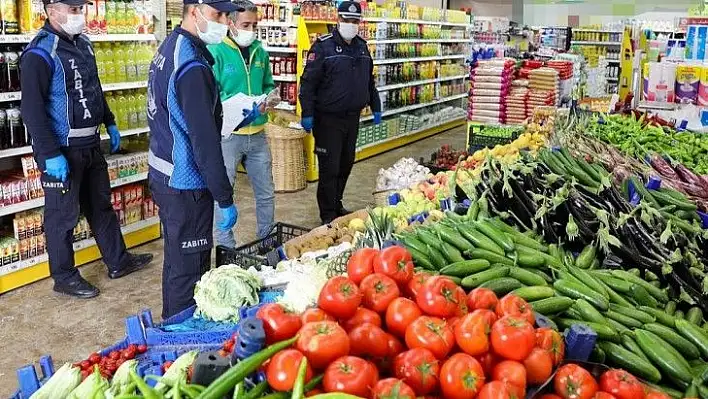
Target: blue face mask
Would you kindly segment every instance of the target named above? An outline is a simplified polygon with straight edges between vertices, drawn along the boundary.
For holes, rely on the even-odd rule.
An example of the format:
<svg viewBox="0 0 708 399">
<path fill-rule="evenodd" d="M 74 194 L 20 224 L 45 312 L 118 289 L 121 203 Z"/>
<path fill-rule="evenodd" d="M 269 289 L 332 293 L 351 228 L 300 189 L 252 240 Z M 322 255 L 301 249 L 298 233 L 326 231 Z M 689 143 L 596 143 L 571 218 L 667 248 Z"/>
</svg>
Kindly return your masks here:
<svg viewBox="0 0 708 399">
<path fill-rule="evenodd" d="M 207 20 L 199 9 L 196 9 L 200 17 L 207 23 L 206 32 L 202 32 L 197 25 L 197 32 L 199 37 L 205 44 L 209 45 L 213 44 L 217 44 L 223 41 L 227 34 L 228 30 L 228 26 L 214 21 Z"/>
</svg>

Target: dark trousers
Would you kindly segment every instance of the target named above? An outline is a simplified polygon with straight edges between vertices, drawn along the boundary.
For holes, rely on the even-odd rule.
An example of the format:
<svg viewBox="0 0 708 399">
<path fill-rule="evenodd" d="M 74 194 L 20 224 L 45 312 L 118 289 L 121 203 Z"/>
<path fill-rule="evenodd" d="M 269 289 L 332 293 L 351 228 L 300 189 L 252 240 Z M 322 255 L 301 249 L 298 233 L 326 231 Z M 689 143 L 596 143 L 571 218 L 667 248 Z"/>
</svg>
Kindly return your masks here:
<svg viewBox="0 0 708 399">
<path fill-rule="evenodd" d="M 330 220 L 336 218 L 342 206 L 343 193 L 355 159 L 355 148 L 359 125 L 360 111 L 339 114 L 315 113 L 313 132 L 315 140 L 315 151 L 318 157 L 319 169 L 319 180 L 317 192 L 317 197 L 321 220 Z"/>
<path fill-rule="evenodd" d="M 118 221 L 111 202 L 111 190 L 106 161 L 99 147 L 76 149 L 69 148 L 61 149 L 69 165 L 69 177 L 66 182 L 61 182 L 46 174 L 41 175 L 45 198 L 44 224 L 51 276 L 58 283 L 64 283 L 77 279 L 80 275 L 74 264 L 73 231 L 78 222 L 80 212 L 85 215 L 93 233 L 104 262 L 110 271 L 119 270 L 127 259 L 127 252 Z"/>
<path fill-rule="evenodd" d="M 163 225 L 164 241 L 164 257 L 162 287 L 163 306 L 162 319 L 170 317 L 195 304 L 193 297 L 195 285 L 210 266 L 213 242 L 212 235 L 214 199 L 208 190 L 176 190 L 156 181 L 150 181 L 150 189 L 154 199 L 159 208 L 160 219 Z"/>
</svg>

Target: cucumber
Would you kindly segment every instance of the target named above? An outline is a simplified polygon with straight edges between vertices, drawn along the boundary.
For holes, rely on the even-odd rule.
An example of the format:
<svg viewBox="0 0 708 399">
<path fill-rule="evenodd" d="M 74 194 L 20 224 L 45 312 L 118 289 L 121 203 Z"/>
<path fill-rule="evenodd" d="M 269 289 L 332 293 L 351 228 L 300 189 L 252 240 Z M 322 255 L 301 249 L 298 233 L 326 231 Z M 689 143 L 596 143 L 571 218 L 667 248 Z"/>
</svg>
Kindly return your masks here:
<svg viewBox="0 0 708 399">
<path fill-rule="evenodd" d="M 416 237 L 412 235 L 408 235 L 406 236 L 398 238 L 404 245 L 407 248 L 416 250 L 421 253 L 425 253 L 427 250 L 426 244 L 421 241 Z"/>
<path fill-rule="evenodd" d="M 575 267 L 571 267 L 573 268 L 569 268 L 569 272 L 586 285 L 590 287 L 594 291 L 598 293 L 603 296 L 607 300 L 609 300 L 609 296 L 603 285 L 598 282 L 590 273 L 582 269 Z"/>
<path fill-rule="evenodd" d="M 674 314 L 674 318 L 677 319 L 685 319 L 685 316 L 683 311 L 681 310 L 676 310 L 676 312 Z"/>
<path fill-rule="evenodd" d="M 528 302 L 532 302 L 544 299 L 553 297 L 555 293 L 552 287 L 544 286 L 528 286 L 526 287 L 522 287 L 515 290 L 512 293 Z M 513 268 L 510 273 L 511 278 L 515 276 L 512 274 Z"/>
<path fill-rule="evenodd" d="M 638 328 L 642 327 L 643 323 L 637 320 L 625 315 L 615 311 L 611 310 L 606 310 L 605 314 L 608 318 L 616 321 L 622 324 L 628 328 Z"/>
<path fill-rule="evenodd" d="M 416 229 L 416 233 L 421 242 L 434 248 L 440 250 L 441 241 L 434 232 L 426 229 Z"/>
<path fill-rule="evenodd" d="M 573 306 L 572 306 L 563 313 L 563 316 L 567 318 L 578 320 L 582 320 L 582 316 L 575 306 L 574 305 L 574 300 L 570 300 L 573 301 Z M 571 298 L 566 298 L 569 299 Z"/>
<path fill-rule="evenodd" d="M 443 255 L 435 248 L 427 244 L 427 250 L 428 258 L 434 266 L 436 270 L 443 268 L 447 263 Z"/>
<path fill-rule="evenodd" d="M 515 279 L 510 277 L 502 277 L 497 279 L 489 280 L 479 286 L 481 287 L 490 289 L 493 291 L 500 297 L 514 290 L 523 287 L 522 283 Z"/>
<path fill-rule="evenodd" d="M 427 256 L 423 253 L 412 247 L 407 248 L 413 259 L 415 265 L 423 268 L 429 270 L 437 270 L 436 268 Z"/>
<path fill-rule="evenodd" d="M 548 254 L 553 257 L 557 259 L 562 259 L 562 257 L 559 246 L 556 244 L 550 244 L 549 246 L 549 250 Z"/>
<path fill-rule="evenodd" d="M 560 318 L 556 320 L 560 328 L 570 328 L 574 324 L 582 324 L 593 330 L 597 334 L 598 338 L 608 341 L 613 342 L 620 343 L 620 337 L 617 331 L 612 327 L 608 325 L 599 323 L 589 322 L 581 320 L 568 319 L 564 318 Z"/>
<path fill-rule="evenodd" d="M 686 320 L 696 325 L 700 325 L 702 323 L 703 319 L 703 315 L 702 310 L 698 307 L 692 307 L 686 314 Z"/>
<path fill-rule="evenodd" d="M 540 268 L 546 265 L 546 261 L 543 256 L 535 256 L 528 252 L 518 253 L 517 263 L 520 267 L 533 268 Z"/>
<path fill-rule="evenodd" d="M 463 238 L 460 233 L 456 230 L 438 223 L 436 228 L 441 238 L 458 249 L 460 251 L 464 251 L 470 250 L 474 247 L 470 242 Z"/>
<path fill-rule="evenodd" d="M 636 300 L 639 305 L 648 306 L 653 308 L 657 308 L 659 304 L 657 300 L 649 294 L 649 292 L 642 286 L 633 283 L 630 293 L 631 291 L 632 299 Z"/>
<path fill-rule="evenodd" d="M 647 382 L 644 383 L 650 388 L 656 391 L 665 393 L 667 395 L 672 399 L 681 399 L 684 397 L 682 392 L 677 390 L 672 387 L 669 387 L 665 385 L 658 385 Z"/>
<path fill-rule="evenodd" d="M 582 269 L 589 269 L 595 259 L 596 253 L 596 249 L 594 245 L 590 244 L 585 247 L 577 258 L 576 261 L 576 266 Z"/>
<path fill-rule="evenodd" d="M 447 259 L 448 263 L 452 263 L 461 262 L 465 260 L 462 255 L 462 254 L 457 248 L 442 239 L 440 244 L 443 256 Z"/>
<path fill-rule="evenodd" d="M 638 321 L 642 323 L 652 323 L 656 321 L 656 317 L 637 309 L 630 307 L 621 306 L 616 304 L 610 304 L 610 310 L 622 314 Z"/>
<path fill-rule="evenodd" d="M 509 239 L 503 232 L 495 227 L 492 223 L 487 220 L 483 220 L 485 221 L 478 222 L 475 227 L 481 232 L 493 241 L 502 248 L 503 248 L 506 253 L 514 251 L 515 247 L 513 240 Z"/>
<path fill-rule="evenodd" d="M 465 277 L 488 269 L 492 266 L 489 261 L 482 259 L 478 259 L 474 260 L 468 260 L 451 264 L 440 269 L 440 273 L 444 275 L 460 277 Z"/>
<path fill-rule="evenodd" d="M 669 315 L 665 312 L 661 310 L 644 306 L 639 306 L 637 309 L 655 317 L 657 322 L 664 325 L 669 327 L 674 328 L 676 319 L 672 316 Z"/>
<path fill-rule="evenodd" d="M 661 374 L 659 370 L 651 364 L 648 360 L 621 346 L 610 342 L 599 342 L 599 347 L 603 349 L 609 361 L 636 376 L 644 379 L 653 383 L 658 383 L 661 379 Z"/>
<path fill-rule="evenodd" d="M 698 348 L 704 359 L 708 359 L 708 334 L 698 326 L 686 320 L 676 320 L 676 328 L 681 335 L 687 340 L 694 344 Z"/>
<path fill-rule="evenodd" d="M 529 271 L 541 277 L 542 278 L 549 284 L 553 282 L 553 278 L 547 274 L 543 271 L 536 269 L 530 269 Z"/>
<path fill-rule="evenodd" d="M 525 285 L 532 286 L 543 286 L 547 285 L 546 281 L 541 277 L 529 271 L 519 267 L 510 268 L 509 276 L 518 280 Z"/>
<path fill-rule="evenodd" d="M 491 280 L 508 276 L 509 274 L 509 267 L 505 266 L 499 267 L 494 267 L 488 270 L 473 274 L 462 279 L 461 285 L 465 288 L 475 288 L 488 281 Z"/>
<path fill-rule="evenodd" d="M 606 354 L 604 350 L 598 345 L 595 345 L 592 350 L 589 357 L 588 361 L 601 364 L 604 364 L 606 359 Z"/>
<path fill-rule="evenodd" d="M 599 273 L 592 273 L 596 278 L 617 292 L 626 294 L 630 292 L 632 284 L 624 280 L 619 279 L 614 277 Z"/>
<path fill-rule="evenodd" d="M 476 248 L 467 253 L 471 259 L 484 259 L 488 260 L 491 264 L 498 263 L 503 264 L 507 266 L 515 266 L 514 262 L 510 259 L 504 256 L 480 248 Z"/>
<path fill-rule="evenodd" d="M 662 192 L 653 190 L 651 193 L 652 196 L 663 205 L 669 206 L 671 205 L 676 206 L 676 209 L 695 213 L 697 209 L 696 204 L 692 203 L 687 200 L 679 200 L 669 195 Z"/>
<path fill-rule="evenodd" d="M 554 282 L 553 286 L 557 291 L 566 296 L 576 299 L 584 299 L 597 308 L 603 311 L 609 309 L 609 304 L 606 298 L 588 288 L 574 282 L 561 279 Z"/>
<path fill-rule="evenodd" d="M 657 299 L 660 303 L 665 303 L 669 301 L 668 295 L 665 290 L 655 287 L 650 284 L 639 277 L 623 270 L 612 270 L 612 275 L 618 278 L 626 280 L 630 282 L 641 286 L 648 291 L 650 295 Z"/>
<path fill-rule="evenodd" d="M 472 243 L 474 247 L 492 252 L 500 255 L 504 255 L 504 250 L 493 241 L 480 232 L 474 229 L 473 227 L 465 225 L 456 225 L 457 229 L 462 235 L 466 239 Z"/>
<path fill-rule="evenodd" d="M 664 311 L 669 315 L 673 315 L 675 312 L 677 307 L 677 303 L 674 301 L 668 301 L 666 305 Z"/>
<path fill-rule="evenodd" d="M 644 329 L 653 333 L 669 343 L 674 348 L 687 360 L 695 359 L 700 357 L 700 351 L 693 343 L 682 336 L 672 329 L 657 323 L 648 323 L 643 326 Z"/>
<path fill-rule="evenodd" d="M 520 233 L 507 233 L 508 235 L 516 245 L 517 247 L 520 245 L 536 250 L 543 252 L 548 252 L 548 247 L 537 241 L 532 238 Z"/>
<path fill-rule="evenodd" d="M 617 330 L 620 335 L 630 334 L 633 332 L 623 324 L 615 320 L 607 318 L 607 324 Z"/>
<path fill-rule="evenodd" d="M 605 317 L 596 310 L 590 303 L 583 299 L 577 299 L 575 303 L 576 308 L 580 313 L 583 320 L 591 322 L 600 323 L 607 323 Z"/>
<path fill-rule="evenodd" d="M 636 342 L 635 339 L 628 334 L 622 334 L 621 337 L 622 343 L 624 347 L 636 355 L 642 358 L 648 362 L 650 362 L 649 358 L 645 355 L 639 346 Z"/>
<path fill-rule="evenodd" d="M 460 285 L 462 280 L 462 278 L 455 276 L 446 275 L 443 277 L 445 277 L 450 280 L 454 282 L 455 284 Z"/>
<path fill-rule="evenodd" d="M 632 307 L 634 305 L 626 299 L 604 283 L 603 281 L 598 279 L 598 282 L 603 285 L 608 294 L 609 298 L 610 298 L 610 302 L 624 306 Z"/>
<path fill-rule="evenodd" d="M 546 316 L 560 313 L 565 312 L 571 307 L 575 300 L 565 297 L 552 297 L 535 301 L 530 303 L 535 312 Z"/>
<path fill-rule="evenodd" d="M 652 332 L 638 328 L 635 332 L 637 342 L 641 349 L 651 361 L 664 375 L 677 379 L 686 383 L 690 383 L 692 378 L 690 365 L 686 361 L 671 345 Z"/>
</svg>

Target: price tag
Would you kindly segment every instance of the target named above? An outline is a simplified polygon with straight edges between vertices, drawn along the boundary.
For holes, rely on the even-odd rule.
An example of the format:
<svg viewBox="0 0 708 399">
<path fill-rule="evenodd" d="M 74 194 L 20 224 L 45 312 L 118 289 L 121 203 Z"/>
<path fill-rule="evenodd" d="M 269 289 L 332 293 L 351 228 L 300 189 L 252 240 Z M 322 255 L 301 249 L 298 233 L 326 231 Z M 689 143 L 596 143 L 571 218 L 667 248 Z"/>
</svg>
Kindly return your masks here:
<svg viewBox="0 0 708 399">
<path fill-rule="evenodd" d="M 700 113 L 700 118 L 702 126 L 704 127 L 708 126 L 708 109 L 702 109 Z"/>
</svg>

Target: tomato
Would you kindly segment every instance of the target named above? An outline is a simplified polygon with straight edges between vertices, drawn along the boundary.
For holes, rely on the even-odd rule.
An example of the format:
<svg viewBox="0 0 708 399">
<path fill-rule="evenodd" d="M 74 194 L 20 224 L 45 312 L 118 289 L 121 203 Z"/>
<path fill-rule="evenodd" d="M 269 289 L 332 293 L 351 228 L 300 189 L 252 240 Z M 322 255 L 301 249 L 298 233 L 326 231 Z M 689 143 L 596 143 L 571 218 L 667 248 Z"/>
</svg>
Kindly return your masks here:
<svg viewBox="0 0 708 399">
<path fill-rule="evenodd" d="M 300 351 L 293 349 L 285 349 L 275 354 L 269 363 L 266 372 L 266 378 L 270 387 L 277 391 L 291 391 L 297 376 L 298 369 L 304 356 Z M 313 377 L 313 371 L 309 364 L 307 364 L 305 380 L 308 381 Z"/>
<path fill-rule="evenodd" d="M 373 324 L 366 323 L 355 327 L 349 332 L 350 350 L 350 354 L 358 356 L 368 355 L 375 357 L 383 357 L 389 354 L 389 334 L 379 327 Z"/>
<path fill-rule="evenodd" d="M 319 308 L 308 308 L 302 313 L 301 317 L 302 325 L 306 324 L 310 322 L 327 321 L 335 321 L 335 319 L 330 315 L 323 310 Z"/>
<path fill-rule="evenodd" d="M 487 379 L 491 380 L 493 369 L 497 361 L 497 360 L 492 352 L 488 352 L 476 358 L 481 364 L 487 378 Z"/>
<path fill-rule="evenodd" d="M 432 275 L 428 272 L 423 271 L 415 273 L 411 280 L 407 283 L 407 292 L 414 301 L 423 285 Z"/>
<path fill-rule="evenodd" d="M 386 378 L 388 379 L 380 380 L 373 389 L 373 399 L 416 399 L 416 395 L 412 388 L 399 379 L 393 378 Z"/>
<path fill-rule="evenodd" d="M 470 310 L 467 305 L 466 294 L 463 288 L 458 286 L 455 293 L 456 299 L 458 305 L 456 310 L 454 314 L 458 317 L 462 317 L 470 312 Z"/>
<path fill-rule="evenodd" d="M 647 394 L 644 399 L 671 399 L 671 397 L 664 393 L 654 391 Z"/>
<path fill-rule="evenodd" d="M 353 317 L 342 322 L 339 324 L 348 332 L 352 330 L 355 327 L 366 323 L 375 325 L 381 328 L 382 322 L 381 318 L 378 313 L 363 307 L 359 307 Z"/>
<path fill-rule="evenodd" d="M 553 365 L 555 366 L 559 365 L 561 361 L 563 361 L 565 353 L 565 344 L 563 338 L 558 331 L 545 327 L 536 329 L 536 346 L 545 350 L 550 354 L 553 360 Z"/>
<path fill-rule="evenodd" d="M 320 389 L 316 388 L 305 393 L 304 397 L 309 397 L 318 395 L 323 393 L 325 392 Z"/>
<path fill-rule="evenodd" d="M 554 384 L 555 392 L 564 399 L 591 399 L 598 390 L 598 384 L 590 373 L 583 368 L 575 364 L 567 364 L 562 366 L 558 369 L 554 378 Z"/>
<path fill-rule="evenodd" d="M 471 311 L 479 309 L 486 309 L 494 311 L 498 302 L 496 294 L 491 290 L 487 288 L 477 288 L 472 290 L 467 297 L 467 303 L 468 307 Z"/>
<path fill-rule="evenodd" d="M 538 399 L 564 399 L 559 396 L 555 394 L 544 394 Z"/>
<path fill-rule="evenodd" d="M 423 348 L 415 348 L 399 354 L 394 360 L 394 375 L 413 388 L 417 395 L 425 395 L 435 390 L 438 385 L 438 379 L 440 367 L 438 361 L 430 350 Z"/>
<path fill-rule="evenodd" d="M 145 353 L 146 352 L 148 348 L 147 345 L 143 344 L 137 346 L 137 352 L 141 354 Z"/>
<path fill-rule="evenodd" d="M 535 319 L 532 307 L 523 299 L 513 294 L 506 294 L 498 303 L 495 309 L 496 313 L 499 318 L 506 316 L 512 316 L 526 319 L 532 326 L 535 324 Z"/>
<path fill-rule="evenodd" d="M 617 399 L 617 397 L 609 393 L 600 391 L 595 394 L 592 399 Z M 642 399 L 643 397 L 643 393 L 642 396 L 638 396 L 634 398 Z"/>
<path fill-rule="evenodd" d="M 414 272 L 414 266 L 410 252 L 404 247 L 395 245 L 382 249 L 373 262 L 373 269 L 375 273 L 380 273 L 391 277 L 398 285 L 405 286 L 413 276 Z"/>
<path fill-rule="evenodd" d="M 534 385 L 540 385 L 547 381 L 550 377 L 553 371 L 553 359 L 550 353 L 543 349 L 536 347 L 524 361 L 524 365 L 526 369 L 527 377 L 529 384 Z"/>
<path fill-rule="evenodd" d="M 270 303 L 262 306 L 256 314 L 256 318 L 262 320 L 266 338 L 267 345 L 294 337 L 302 326 L 302 322 L 299 316 L 287 311 L 282 305 L 274 303 Z"/>
<path fill-rule="evenodd" d="M 347 275 L 351 281 L 358 285 L 365 277 L 373 273 L 373 265 L 374 259 L 378 256 L 379 250 L 372 248 L 362 248 L 352 254 L 347 263 Z"/>
<path fill-rule="evenodd" d="M 493 349 L 496 354 L 506 359 L 520 361 L 524 360 L 531 352 L 535 345 L 535 333 L 533 328 L 529 322 L 524 319 L 510 316 L 505 316 L 495 322 L 491 329 L 490 340 Z"/>
<path fill-rule="evenodd" d="M 613 369 L 603 373 L 599 382 L 601 390 L 612 394 L 618 399 L 628 399 L 641 398 L 644 394 L 643 387 L 636 377 L 626 371 L 619 369 Z"/>
<path fill-rule="evenodd" d="M 454 333 L 444 320 L 437 318 L 426 316 L 421 316 L 408 326 L 405 336 L 405 341 L 408 347 L 412 349 L 421 347 L 429 349 L 438 359 L 444 359 L 452 348 L 455 342 Z"/>
<path fill-rule="evenodd" d="M 524 365 L 519 362 L 506 360 L 495 365 L 492 372 L 492 379 L 498 381 L 507 382 L 514 386 L 526 388 L 527 383 L 527 374 Z"/>
<path fill-rule="evenodd" d="M 457 285 L 449 279 L 443 276 L 432 276 L 423 285 L 416 298 L 416 302 L 422 311 L 429 315 L 443 318 L 453 316 L 458 308 Z"/>
<path fill-rule="evenodd" d="M 477 399 L 511 399 L 516 397 L 508 388 L 508 387 L 504 382 L 500 381 L 493 381 L 486 384 L 480 389 Z"/>
<path fill-rule="evenodd" d="M 113 351 L 109 353 L 108 358 L 114 360 L 118 360 L 120 357 L 120 353 L 117 351 Z"/>
<path fill-rule="evenodd" d="M 461 318 L 456 324 L 454 329 L 455 339 L 458 346 L 466 353 L 473 356 L 479 356 L 489 351 L 489 334 L 491 330 L 491 326 L 495 322 L 496 318 L 493 312 L 488 310 L 479 309 Z"/>
<path fill-rule="evenodd" d="M 399 289 L 395 281 L 391 278 L 383 274 L 375 273 L 364 278 L 360 285 L 361 290 L 363 294 L 363 305 L 368 308 L 378 313 L 384 313 L 387 309 L 390 303 L 400 295 Z"/>
<path fill-rule="evenodd" d="M 306 323 L 300 331 L 296 346 L 307 358 L 312 367 L 319 370 L 323 369 L 334 360 L 349 353 L 350 347 L 349 339 L 346 332 L 336 322 L 328 321 Z"/>
<path fill-rule="evenodd" d="M 383 372 L 386 371 L 386 372 L 391 370 L 393 362 L 397 355 L 406 350 L 400 340 L 391 334 L 386 333 L 387 339 L 387 345 L 388 351 L 386 356 L 376 359 L 376 364 L 379 370 Z"/>
<path fill-rule="evenodd" d="M 348 319 L 353 317 L 362 300 L 362 295 L 357 286 L 350 280 L 343 276 L 337 276 L 328 280 L 323 287 L 320 293 L 318 301 L 318 306 L 327 313 L 339 319 Z"/>
<path fill-rule="evenodd" d="M 96 364 L 100 362 L 101 358 L 101 356 L 97 353 L 91 353 L 93 354 L 89 355 L 88 360 L 91 364 Z"/>
<path fill-rule="evenodd" d="M 333 361 L 326 369 L 323 380 L 323 387 L 326 392 L 341 392 L 365 398 L 370 397 L 371 390 L 376 384 L 378 380 L 378 373 L 375 367 L 369 362 L 361 358 L 353 356 L 343 356 Z"/>
<path fill-rule="evenodd" d="M 453 354 L 441 367 L 440 374 L 440 383 L 443 396 L 447 399 L 469 399 L 474 398 L 484 384 L 485 378 L 482 367 L 476 359 L 469 355 L 461 353 Z"/>
<path fill-rule="evenodd" d="M 422 315 L 422 312 L 416 303 L 410 299 L 398 297 L 392 301 L 387 308 L 385 317 L 387 330 L 391 333 L 399 337 L 405 337 L 406 328 L 415 320 Z"/>
</svg>

